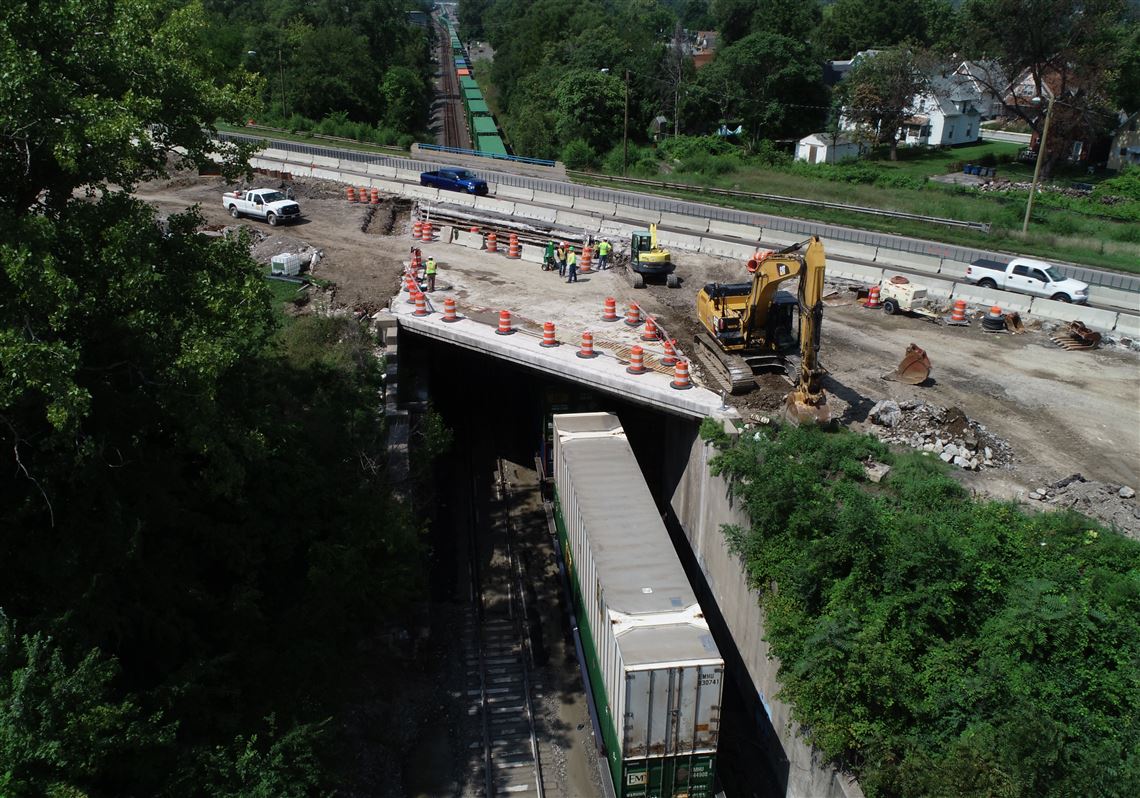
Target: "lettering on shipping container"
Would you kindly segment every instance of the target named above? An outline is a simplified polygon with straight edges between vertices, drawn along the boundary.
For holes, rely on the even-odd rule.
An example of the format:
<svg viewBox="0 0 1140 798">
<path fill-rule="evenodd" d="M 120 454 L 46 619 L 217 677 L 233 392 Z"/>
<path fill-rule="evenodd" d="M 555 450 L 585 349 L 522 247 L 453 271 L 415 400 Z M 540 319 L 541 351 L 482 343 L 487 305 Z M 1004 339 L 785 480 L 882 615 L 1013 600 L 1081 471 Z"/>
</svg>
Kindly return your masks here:
<svg viewBox="0 0 1140 798">
<path fill-rule="evenodd" d="M 699 681 L 700 687 L 714 686 L 720 683 L 719 674 L 701 674 Z"/>
<path fill-rule="evenodd" d="M 626 786 L 647 786 L 648 782 L 648 772 L 628 772 L 626 775 Z"/>
</svg>

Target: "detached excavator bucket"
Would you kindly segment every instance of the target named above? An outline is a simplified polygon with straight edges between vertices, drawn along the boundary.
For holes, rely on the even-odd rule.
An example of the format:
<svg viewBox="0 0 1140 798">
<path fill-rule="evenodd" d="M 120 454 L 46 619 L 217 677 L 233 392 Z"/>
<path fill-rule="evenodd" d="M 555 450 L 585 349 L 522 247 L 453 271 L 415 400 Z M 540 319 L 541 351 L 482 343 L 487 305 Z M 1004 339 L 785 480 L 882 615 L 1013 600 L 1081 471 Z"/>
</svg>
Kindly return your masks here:
<svg viewBox="0 0 1140 798">
<path fill-rule="evenodd" d="M 907 384 L 918 385 L 925 381 L 929 376 L 931 368 L 931 362 L 925 351 L 912 342 L 908 347 L 902 360 L 894 373 L 891 377 L 896 380 Z"/>
<path fill-rule="evenodd" d="M 1025 327 L 1019 313 L 1015 311 L 1004 315 L 1005 326 L 1008 331 L 1016 334 L 1025 332 Z"/>
</svg>

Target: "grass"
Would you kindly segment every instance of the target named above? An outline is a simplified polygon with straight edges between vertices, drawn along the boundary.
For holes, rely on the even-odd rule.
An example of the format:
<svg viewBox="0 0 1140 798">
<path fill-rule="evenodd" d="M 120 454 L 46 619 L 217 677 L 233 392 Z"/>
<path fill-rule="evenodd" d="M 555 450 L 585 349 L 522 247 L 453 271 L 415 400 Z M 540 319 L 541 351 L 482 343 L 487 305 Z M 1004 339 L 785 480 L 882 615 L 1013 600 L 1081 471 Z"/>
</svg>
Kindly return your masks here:
<svg viewBox="0 0 1140 798">
<path fill-rule="evenodd" d="M 287 130 L 262 126 L 236 126 L 216 121 L 215 126 L 218 131 L 253 136 L 263 136 L 268 139 L 277 139 L 306 144 L 325 144 L 334 145 L 338 148 L 373 153 L 380 155 L 391 155 L 395 154 L 406 157 L 408 152 L 397 147 L 365 143 L 343 138 L 305 132 L 292 132 Z"/>
</svg>

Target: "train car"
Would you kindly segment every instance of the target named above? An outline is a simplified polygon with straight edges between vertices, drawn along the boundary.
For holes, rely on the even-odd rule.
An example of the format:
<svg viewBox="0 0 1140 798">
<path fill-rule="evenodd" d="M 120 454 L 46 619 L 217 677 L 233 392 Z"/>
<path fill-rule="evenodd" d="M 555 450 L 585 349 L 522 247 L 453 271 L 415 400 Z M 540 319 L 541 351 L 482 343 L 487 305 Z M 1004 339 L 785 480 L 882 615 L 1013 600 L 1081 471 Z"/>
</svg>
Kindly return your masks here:
<svg viewBox="0 0 1140 798">
<path fill-rule="evenodd" d="M 475 98 L 468 97 L 466 100 L 466 106 L 469 114 L 473 116 L 490 116 L 490 109 L 486 102 L 482 99 L 481 95 Z"/>
<path fill-rule="evenodd" d="M 724 671 L 724 663 L 616 414 L 602 412 L 553 415 L 555 519 L 576 610 L 583 653 L 606 757 L 617 798 L 713 798 Z"/>
<path fill-rule="evenodd" d="M 488 154 L 505 156 L 509 155 L 504 143 L 499 135 L 486 134 L 477 136 L 476 148 L 479 152 Z"/>
<path fill-rule="evenodd" d="M 478 84 L 474 78 L 469 76 L 459 77 L 460 83 L 460 88 L 464 90 L 472 88 L 479 89 Z"/>
</svg>

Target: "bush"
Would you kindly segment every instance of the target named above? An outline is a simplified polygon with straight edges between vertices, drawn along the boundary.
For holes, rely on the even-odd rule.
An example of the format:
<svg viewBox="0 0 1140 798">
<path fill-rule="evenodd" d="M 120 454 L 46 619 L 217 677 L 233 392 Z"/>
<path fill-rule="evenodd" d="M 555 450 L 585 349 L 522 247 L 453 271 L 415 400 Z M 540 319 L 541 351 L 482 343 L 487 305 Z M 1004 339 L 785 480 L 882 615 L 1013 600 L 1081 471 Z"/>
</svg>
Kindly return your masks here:
<svg viewBox="0 0 1140 798">
<path fill-rule="evenodd" d="M 1120 172 L 1117 176 L 1101 182 L 1093 192 L 1093 196 L 1098 199 L 1106 196 L 1122 197 L 1140 201 L 1140 166 L 1129 166 Z"/>
<path fill-rule="evenodd" d="M 912 190 L 921 190 L 926 182 L 926 178 L 919 178 L 908 175 L 895 173 L 885 173 L 879 175 L 874 181 L 874 185 L 881 187 Z"/>
<path fill-rule="evenodd" d="M 646 178 L 656 177 L 661 173 L 654 149 L 630 144 L 628 149 L 627 168 L 628 174 Z M 605 173 L 616 175 L 622 174 L 623 155 L 623 146 L 619 143 L 610 150 L 602 159 L 602 168 Z"/>
<path fill-rule="evenodd" d="M 977 163 L 982 166 L 987 167 L 995 167 L 998 163 L 997 157 L 993 152 L 983 154 L 978 160 Z"/>
<path fill-rule="evenodd" d="M 693 153 L 682 161 L 677 171 L 702 175 L 708 177 L 714 177 L 735 172 L 740 167 L 740 159 L 734 155 L 724 155 L 718 156 L 705 153 Z"/>
<path fill-rule="evenodd" d="M 561 151 L 560 158 L 569 169 L 582 170 L 595 166 L 598 157 L 592 147 L 584 139 L 575 139 L 566 144 Z"/>
<path fill-rule="evenodd" d="M 731 154 L 739 151 L 738 147 L 722 137 L 714 136 L 680 136 L 663 140 L 659 145 L 658 150 L 662 157 L 668 160 L 685 161 L 694 157 L 707 155 L 716 156 Z"/>
<path fill-rule="evenodd" d="M 750 154 L 749 162 L 778 167 L 785 167 L 794 162 L 794 154 L 778 149 L 774 143 L 766 139 L 761 141 L 755 151 Z"/>
</svg>

